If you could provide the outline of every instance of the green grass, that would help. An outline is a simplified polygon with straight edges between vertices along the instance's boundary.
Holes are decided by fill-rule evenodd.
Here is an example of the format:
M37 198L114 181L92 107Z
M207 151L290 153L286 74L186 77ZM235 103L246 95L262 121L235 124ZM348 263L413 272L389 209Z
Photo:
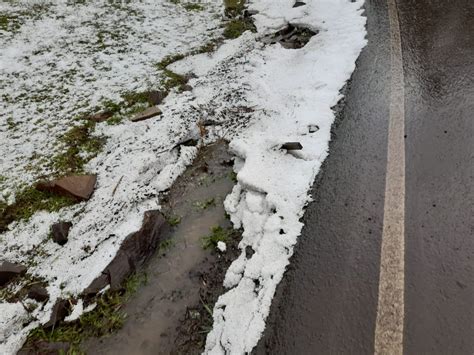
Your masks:
M109 335L120 329L123 325L126 318L126 314L122 309L124 304L132 295L136 293L139 287L147 282L146 274L139 273L131 276L124 282L123 290L106 293L95 300L97 304L96 308L90 312L83 314L77 321L69 323L61 323L53 329L47 330L42 328L38 328L32 331L29 336L27 342L27 346L33 344L38 341L57 342L67 342L71 344L71 348L68 354L84 354L80 349L80 345L83 340L92 337L100 337Z
M159 243L159 245L158 254L163 255L161 254L165 254L175 245L175 241L172 239L167 239Z
M149 101L150 95L149 91L142 91L138 92L127 92L123 94L122 93L122 97L125 102L127 106L132 106L139 103L145 103L149 104Z
M159 62L155 65L158 70L162 71L163 77L161 84L162 88L167 92L168 92L174 88L178 88L178 91L182 91L182 87L186 84L188 80L185 76L178 74L166 68L169 66L169 65L177 61L184 59L187 56L184 54L174 54L176 55L171 55L164 58Z
M246 0L224 0L225 12L227 16L234 17L241 15L245 7Z
M204 6L200 4L194 3L187 3L182 6L188 11L200 11L204 10Z
M169 218L168 219L168 223L172 226L176 226L181 223L182 217L180 216L173 216Z
M217 226L212 228L212 234L209 235L202 238L202 247L205 249L211 249L209 248L215 249L217 246L218 242L226 242L230 239L231 230L227 230L219 226Z
M215 40L208 42L192 52L191 54L193 55L207 53L213 52L216 49L217 45L217 41Z
M226 39L234 39L240 37L244 32L248 30L255 31L255 28L251 22L247 20L243 19L235 19L226 23L223 35Z
M198 208L199 209L203 210L207 209L211 207L215 207L216 205L216 203L215 198L211 198L204 201L198 201L194 203L194 206Z
M92 134L95 128L95 123L87 120L81 124L72 128L68 131L59 139L59 143L65 146L65 150L52 158L52 166L54 170L58 175L62 175L74 173L80 173L84 172L84 165L99 153L105 143L104 137L93 136ZM83 154L84 152L88 153L86 158Z
M182 91L183 88L186 84L188 80L185 76L178 74L170 70L166 69L163 71L164 77L164 78L161 83L162 87L168 92L174 88L178 88L178 91Z
M235 183L239 182L238 181L237 177L237 173L233 171L232 170L229 174L229 178Z
M171 55L167 56L157 63L156 66L159 70L165 70L167 66L168 66L173 63L183 59L187 56L183 54L174 54L176 55Z
M16 196L15 204L7 205L3 203L0 204L0 233L1 233L7 230L7 226L14 221L25 220L29 219L35 212L42 210L50 212L59 211L61 208L69 206L77 202L75 199L69 197L59 196L49 192L38 191L33 187L27 187L19 192Z

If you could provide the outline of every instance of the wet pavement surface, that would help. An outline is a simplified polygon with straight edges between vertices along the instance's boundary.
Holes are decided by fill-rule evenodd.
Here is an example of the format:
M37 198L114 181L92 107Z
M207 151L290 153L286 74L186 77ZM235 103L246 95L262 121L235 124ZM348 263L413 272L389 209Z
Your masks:
M406 222L406 249L405 324L404 349L407 354L474 354L474 113L474 3L469 0L459 0L455 2L427 1L398 1L402 32L406 87Z
M405 307L404 354L474 354L474 349L474 212L473 179L474 169L474 2L461 0L455 2L398 0L405 76L406 173L405 266ZM297 245L291 265L277 291L264 335L254 353L263 354L373 354L380 266L380 252L383 222L390 90L390 54L388 9L385 1L368 0L365 5L368 18L368 46L363 50L347 92L345 109L339 113L340 122L335 128L329 156L318 178L313 191L314 202L308 206L305 217L305 227Z

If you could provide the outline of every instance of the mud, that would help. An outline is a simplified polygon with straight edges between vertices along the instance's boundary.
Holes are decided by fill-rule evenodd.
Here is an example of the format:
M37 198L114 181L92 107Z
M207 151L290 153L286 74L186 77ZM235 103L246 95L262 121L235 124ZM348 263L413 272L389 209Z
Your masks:
M203 149L193 165L176 182L165 198L163 212L174 225L180 220L163 238L160 249L144 268L148 281L123 308L128 316L123 328L108 338L90 339L81 346L84 351L91 354L146 354L199 353L202 348L211 318L206 308L212 309L213 304L222 290L222 281L226 268L238 253L237 247L239 236L235 231L230 234L226 253L205 250L202 245L202 237L210 234L210 228L217 226L231 228L223 207L223 199L233 188L231 157L224 142L220 142Z

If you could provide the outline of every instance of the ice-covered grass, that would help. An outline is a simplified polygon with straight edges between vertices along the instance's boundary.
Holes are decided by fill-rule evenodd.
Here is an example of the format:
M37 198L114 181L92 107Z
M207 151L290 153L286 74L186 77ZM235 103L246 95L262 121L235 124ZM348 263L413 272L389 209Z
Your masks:
M0 236L0 255L10 261L28 265L27 278L44 281L51 297L44 306L24 299L27 310L19 303L0 303L0 352L8 354L18 349L28 332L48 320L51 308L58 298L76 298L112 259L126 235L139 229L144 211L159 208L159 197L195 157L199 147L178 145L191 138L207 143L223 138L228 140L236 158L237 185L224 204L236 227L243 227L242 254L227 272L225 284L230 290L220 298L214 309L214 327L207 339L206 351L210 353L243 353L251 350L260 337L275 289L283 274L302 226L299 220L309 199L308 191L326 155L334 115L330 108L341 98L339 92L355 67L355 61L365 42L365 20L360 11L362 0L313 0L305 6L292 8L293 0L260 0L251 2L251 8L259 13L254 16L257 33L246 32L236 39L225 41L215 54L201 53L173 63L166 68L179 75L195 74L189 82L193 91L172 92L160 107L164 115L136 123L124 120L114 125L98 123L93 135L107 137L104 147L83 169L98 175L98 182L91 200L54 212L37 212L30 219L11 224L7 232ZM2 126L0 145L1 185L5 194L11 193L19 183L31 183L41 174L51 172L36 154L54 156L64 148L56 143L63 132L71 127L71 118L102 103L105 98L118 103L124 91L141 91L156 87L161 81L154 65L166 56L199 48L219 30L214 6L207 3L202 11L191 11L166 1L139 1L108 11L106 6L83 4L73 8L61 3L49 7L36 18L27 18L1 38L1 89L5 96L0 111ZM282 29L289 22L319 31L305 47L296 50L284 49L280 44L266 45L259 38ZM50 226L59 219L73 222L67 245L60 247L49 238ZM102 35L103 49L94 41L102 27L116 30L119 35ZM302 151L288 152L279 148L288 141L302 143ZM26 279L9 285L5 293L13 294L25 285ZM0 11L20 11L19 5L1 4ZM245 255L247 245L255 251L249 260Z
M58 139L72 126L80 124L76 118L109 102L116 103L122 101L122 94L160 88L161 77L155 65L168 55L187 52L200 47L219 32L221 6L215 2L202 6L202 11L190 11L181 5L166 0L124 1L59 1L25 1L0 3L0 92L0 160L2 180L0 184L0 198L12 199L19 186L30 183L40 176L57 172L57 168L50 161L66 147Z

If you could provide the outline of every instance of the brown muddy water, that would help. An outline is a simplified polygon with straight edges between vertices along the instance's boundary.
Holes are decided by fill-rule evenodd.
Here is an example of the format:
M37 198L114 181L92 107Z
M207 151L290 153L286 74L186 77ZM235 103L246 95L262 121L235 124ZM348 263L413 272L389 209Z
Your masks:
M212 309L207 292L202 291L212 284L221 287L224 267L209 280L209 270L223 262L228 265L237 253L237 237L228 243L228 251L223 254L217 251L204 249L202 243L203 236L210 235L213 227L231 228L231 223L226 217L223 204L226 195L230 193L233 186L231 157L227 151L227 144L220 142L203 149L193 165L178 179L170 191L163 209L165 215L182 218L180 222L164 238L167 248L161 248L145 267L147 282L127 303L123 309L127 316L124 326L116 333L106 338L87 340L81 347L88 354L152 354L189 353L199 352L202 346L206 331L203 327L204 317L209 324L210 315L206 313L206 307Z

